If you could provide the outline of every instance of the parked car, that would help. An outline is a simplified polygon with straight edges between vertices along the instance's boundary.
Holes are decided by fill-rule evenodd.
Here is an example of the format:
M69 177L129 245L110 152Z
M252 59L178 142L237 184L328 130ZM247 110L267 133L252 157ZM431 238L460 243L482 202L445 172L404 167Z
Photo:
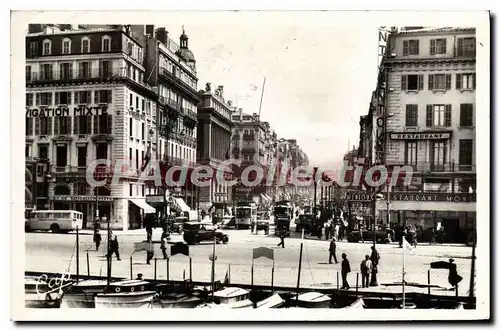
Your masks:
M226 229L230 228L234 228L236 227L236 223L235 218L234 216L224 216L222 220L222 222L221 227Z
M378 227L375 232L376 242L379 243L385 243L388 236L388 231L387 229L383 229L380 227ZM349 233L347 237L348 242L357 242L361 241L361 234L359 230L354 230ZM366 241L373 241L374 234L372 229L368 230L363 231L363 240ZM391 235L391 240L394 241L395 237Z
M177 234L182 234L183 232L184 224L189 221L187 217L176 217L172 225L172 232L179 233Z
M264 230L264 231L266 235L269 234L270 224L270 220L260 219L258 221L257 219L256 230L257 231Z
M300 232L303 228L306 229L311 229L314 219L314 215L312 214L301 214L303 215L299 215L299 217L295 219L295 226L296 232Z
M184 233L183 238L185 242L189 245L197 244L203 241L212 241L216 238L216 243L220 243L227 244L229 239L228 235L222 232L217 230L215 226L210 222L185 222L184 225Z

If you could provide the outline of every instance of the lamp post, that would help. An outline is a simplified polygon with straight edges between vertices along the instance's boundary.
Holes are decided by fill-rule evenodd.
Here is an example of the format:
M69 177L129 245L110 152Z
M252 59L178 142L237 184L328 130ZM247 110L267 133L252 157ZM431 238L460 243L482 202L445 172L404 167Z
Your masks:
M170 164L169 152L170 150L169 142L170 138L170 133L171 135L174 125L174 123L169 120L168 120L166 125L162 127L162 135L165 136L166 140L166 148L165 152L164 161L166 168L167 172ZM166 221L167 221L168 195L167 193L168 189L168 182L167 184L165 180L164 191L163 193L164 197L163 216L165 220Z
M313 213L315 218L316 218L317 212L317 185L316 176L318 169L318 167L314 167L313 170L313 180L314 192L313 209Z

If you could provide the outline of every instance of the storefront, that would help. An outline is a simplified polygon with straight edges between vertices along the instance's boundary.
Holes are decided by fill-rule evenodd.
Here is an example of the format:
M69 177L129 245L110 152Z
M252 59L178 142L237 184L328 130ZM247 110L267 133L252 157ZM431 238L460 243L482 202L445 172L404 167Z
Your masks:
M83 228L92 228L93 215L95 215L96 205L99 210L99 217L114 217L111 213L114 200L112 197L108 196L75 195L54 195L52 201L52 209L59 210L75 210L83 213Z

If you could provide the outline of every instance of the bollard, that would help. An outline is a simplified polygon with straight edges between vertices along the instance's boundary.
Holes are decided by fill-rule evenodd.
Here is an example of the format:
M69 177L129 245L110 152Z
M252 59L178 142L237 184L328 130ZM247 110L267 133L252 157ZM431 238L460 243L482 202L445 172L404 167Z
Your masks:
M430 284L431 284L430 277L430 269L429 269L427 274L428 282L428 295L432 294L431 293L431 289Z
M90 278L90 269L89 256L88 249L86 253L87 270L87 274Z
M156 282L157 276L157 257L155 257L154 262L154 279Z
M339 273L337 270L337 289L338 293L340 289L339 286Z
M133 264L132 266L133 261L132 254L130 257L130 278L132 281L133 277Z
M356 296L358 296L358 289L359 277L359 273L356 273Z

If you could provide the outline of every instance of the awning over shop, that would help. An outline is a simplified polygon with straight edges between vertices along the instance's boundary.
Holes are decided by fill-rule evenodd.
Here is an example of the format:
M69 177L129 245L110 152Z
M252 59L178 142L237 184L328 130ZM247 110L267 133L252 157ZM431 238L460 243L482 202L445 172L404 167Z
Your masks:
M147 203L146 203L145 199L129 199L129 201L136 205L137 207L142 208L145 214L151 213L155 213L157 211L152 206Z
M261 194L261 196L262 200L267 201L269 201L268 197L264 194Z
M271 201L272 199L269 195L265 194L264 195L268 201Z
M189 211L191 210L189 206L185 203L184 199L180 198L174 198L174 202L177 206L182 212Z

